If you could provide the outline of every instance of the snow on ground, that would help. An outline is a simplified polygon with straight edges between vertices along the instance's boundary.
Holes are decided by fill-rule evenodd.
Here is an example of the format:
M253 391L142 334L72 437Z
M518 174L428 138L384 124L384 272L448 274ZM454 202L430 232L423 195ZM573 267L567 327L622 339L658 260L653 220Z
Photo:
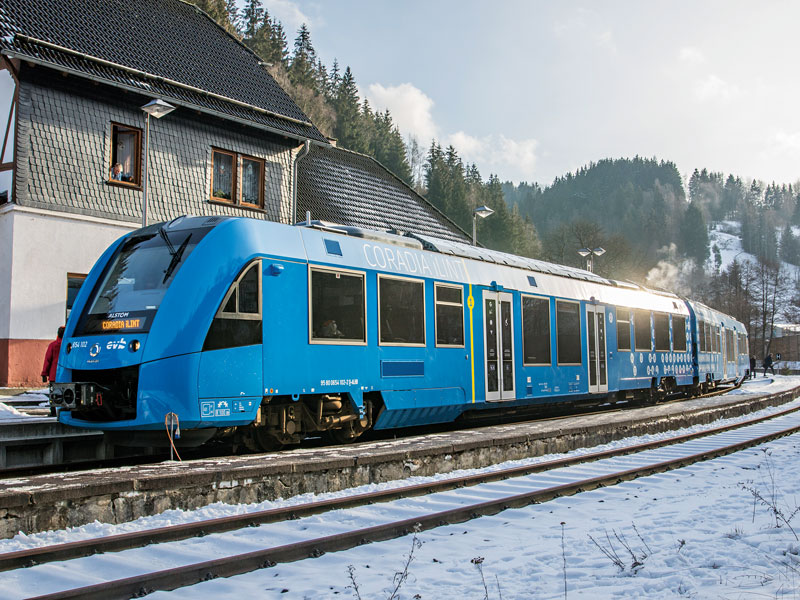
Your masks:
M800 496L800 436L791 436L764 446L694 466L479 519L417 534L418 547L413 546L412 536L259 571L229 579L221 579L170 593L156 593L153 598L241 597L276 598L390 598L395 578L414 548L407 578L395 598L641 598L731 598L800 596L800 543L787 525L777 527L774 515L756 494L791 518ZM0 552L40 545L225 515L424 481L424 477L404 481L253 505L228 506L219 504L192 512L173 511L120 526L98 524L0 541ZM775 392L800 385L800 377L778 377L749 380L738 393ZM606 446L628 445L662 436L641 436ZM0 598L17 597L18 592L0 590ZM505 464L538 462L553 456ZM157 556L158 548L139 555ZM800 519L788 523L799 531ZM324 527L324 516L318 516L320 526Z
M715 245L719 249L721 258L720 271L726 270L734 261L745 262L755 265L758 261L754 255L743 251L740 235L741 223L733 221L726 221L712 224L709 234L709 246L711 253L707 265L714 266L714 253L713 249ZM781 264L792 280L800 271L797 266L782 261Z
M49 407L48 394L48 388L27 391L12 397L16 400L23 400L28 401L40 407ZM15 408L0 401L0 421L12 420L16 421L22 418L41 418L30 415L21 412Z

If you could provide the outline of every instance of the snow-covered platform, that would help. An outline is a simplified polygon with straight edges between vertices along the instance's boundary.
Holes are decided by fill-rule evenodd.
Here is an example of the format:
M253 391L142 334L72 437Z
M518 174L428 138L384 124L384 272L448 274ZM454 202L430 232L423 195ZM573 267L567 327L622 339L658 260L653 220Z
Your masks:
M742 389L723 396L620 411L449 432L317 449L299 449L265 454L156 464L73 473L46 475L0 482L0 537L7 538L21 532L30 533L94 522L119 523L171 509L192 509L216 502L251 503L309 493L331 492L355 486L487 466L497 463L594 446L637 435L651 435L731 418L788 402L800 395L800 377L779 377L746 382Z

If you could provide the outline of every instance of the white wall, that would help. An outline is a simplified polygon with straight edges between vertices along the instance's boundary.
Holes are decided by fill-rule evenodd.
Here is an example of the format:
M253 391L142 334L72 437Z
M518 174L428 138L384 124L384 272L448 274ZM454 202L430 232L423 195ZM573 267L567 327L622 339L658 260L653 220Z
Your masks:
M100 219L33 209L13 205L0 212L0 235L10 229L6 221L10 220L13 231L10 256L10 317L3 317L2 295L0 295L0 316L5 322L0 322L0 336L15 339L54 339L57 328L65 322L67 272L87 274L101 253L115 240L136 227L131 225ZM0 286L8 279L6 263L10 254L2 254L0 258ZM0 241L0 249L5 249L5 242ZM2 334L6 328L9 334Z
M8 339L9 335L11 292L11 273L13 240L12 213L9 207L0 208L0 339Z

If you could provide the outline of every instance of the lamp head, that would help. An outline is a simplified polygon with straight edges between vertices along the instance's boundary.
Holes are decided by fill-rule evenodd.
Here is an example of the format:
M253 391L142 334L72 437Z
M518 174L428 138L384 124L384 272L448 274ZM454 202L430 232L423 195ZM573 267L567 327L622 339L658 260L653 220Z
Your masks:
M155 99L141 107L143 111L156 118L160 118L172 112L176 107L160 99Z

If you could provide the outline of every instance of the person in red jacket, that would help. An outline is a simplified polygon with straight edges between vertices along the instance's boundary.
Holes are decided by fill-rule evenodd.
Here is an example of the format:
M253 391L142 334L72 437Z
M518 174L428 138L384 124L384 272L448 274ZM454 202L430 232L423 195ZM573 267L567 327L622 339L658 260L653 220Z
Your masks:
M57 335L57 339L50 343L47 349L41 374L43 383L51 382L55 382L59 354L65 327L58 327ZM51 416L55 416L55 409L51 407Z

